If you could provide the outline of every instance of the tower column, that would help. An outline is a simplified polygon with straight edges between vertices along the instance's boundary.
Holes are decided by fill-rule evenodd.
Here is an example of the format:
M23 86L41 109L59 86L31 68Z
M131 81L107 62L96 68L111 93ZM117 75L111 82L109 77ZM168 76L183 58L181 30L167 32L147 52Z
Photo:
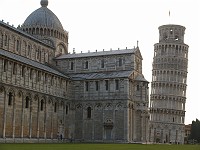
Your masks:
M12 123L13 129L13 133L12 137L15 138L15 108L16 102L15 101L16 99L14 94L13 101L13 112L12 116L13 118Z
M3 138L6 138L6 107L7 109L6 105L6 101L7 97L6 90L4 90L4 111L3 124Z

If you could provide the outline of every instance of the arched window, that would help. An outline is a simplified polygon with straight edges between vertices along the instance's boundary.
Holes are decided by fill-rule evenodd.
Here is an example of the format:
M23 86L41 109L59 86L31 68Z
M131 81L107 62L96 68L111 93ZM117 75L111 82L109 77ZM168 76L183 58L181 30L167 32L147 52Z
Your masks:
M115 89L118 90L119 90L119 80L115 80Z
M107 80L105 80L105 85L106 91L108 91L109 85L109 81Z
M101 68L104 68L105 66L105 62L103 58L101 61Z
M17 40L16 45L16 51L19 51L20 49L20 42L21 41Z
M171 28L170 30L170 34L173 34L173 30Z
M8 66L7 60L4 60L4 72L8 71L7 70L7 64Z
M99 81L95 81L96 91L100 90L99 89Z
M4 41L5 39L4 44L6 47L8 42L8 37L9 36L5 35L5 38Z
M31 55L31 47L32 46L28 45L28 49L27 56L30 57Z
M74 70L74 62L71 62L70 65L70 69L73 70Z
M55 103L54 106L54 112L57 112L57 103Z
M122 58L119 58L119 66L122 66Z
M15 75L17 72L17 64L15 62L13 65L13 74Z
M85 91L89 91L89 82L87 81L85 81Z
M44 107L44 101L42 100L41 99L40 110L43 111Z
M25 66L22 66L21 74L23 78L25 75Z
M137 91L141 90L140 89L139 85L137 85Z
M88 107L87 110L87 118L90 119L91 119L91 107Z
M25 108L29 108L29 97L27 95L25 102Z
M68 109L69 109L67 104L66 107L66 116L68 113Z
M8 104L9 106L12 105L13 97L12 93L10 92L8 95Z
M85 69L88 69L89 65L89 62L87 60L85 63Z

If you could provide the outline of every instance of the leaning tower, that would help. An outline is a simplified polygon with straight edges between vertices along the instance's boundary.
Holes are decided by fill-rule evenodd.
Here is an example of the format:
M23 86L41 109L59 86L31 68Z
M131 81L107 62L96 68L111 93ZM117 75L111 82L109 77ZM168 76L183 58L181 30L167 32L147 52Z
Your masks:
M171 143L184 144L184 128L185 110L187 79L188 55L188 45L184 43L184 39L185 27L178 25L174 25L170 24L168 25L164 25L159 27L159 43L154 44L154 55L153 62L151 90L150 107L150 121L149 140L150 142L165 143Z

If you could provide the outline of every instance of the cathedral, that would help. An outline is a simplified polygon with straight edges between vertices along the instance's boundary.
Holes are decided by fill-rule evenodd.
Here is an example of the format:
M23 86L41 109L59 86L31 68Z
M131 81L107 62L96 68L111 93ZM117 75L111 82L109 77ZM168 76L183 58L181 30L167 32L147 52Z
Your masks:
M121 49L106 51L99 51L84 53L68 52L68 32L63 27L57 16L48 8L48 0L40 0L41 7L30 14L22 24L16 28L0 20L0 141L19 142L55 142L59 139L70 140L77 142L118 142L122 143L145 142L154 139L150 136L154 134L154 128L157 128L157 123L150 128L149 123L150 116L149 111L149 93L148 82L144 77L142 73L142 57L138 45L131 49ZM174 111L170 114L175 113L172 122L177 124L176 133L177 137L182 126L184 109L183 111ZM155 109L153 103L157 101L157 97L160 97L160 93L152 93L152 105L151 112L154 114L159 113L166 114L167 110ZM171 97L171 99L176 99L177 105L183 109L184 100L184 90L179 97ZM178 72L172 72L172 74L180 73L183 78L182 83L176 87L185 88L185 70ZM180 53L182 58L183 51L188 47L180 44L181 48ZM157 87L161 85L166 86L175 86L170 83L167 85L157 84L157 82L152 86ZM162 74L165 70L154 70L154 74ZM154 47L161 50L162 44L159 44ZM171 70L166 70L165 73L171 74ZM160 50L157 50L157 56L160 56ZM183 27L178 27L181 31L182 35ZM171 110L174 105L170 103ZM166 142L170 140L166 136ZM165 96L161 95L161 98Z

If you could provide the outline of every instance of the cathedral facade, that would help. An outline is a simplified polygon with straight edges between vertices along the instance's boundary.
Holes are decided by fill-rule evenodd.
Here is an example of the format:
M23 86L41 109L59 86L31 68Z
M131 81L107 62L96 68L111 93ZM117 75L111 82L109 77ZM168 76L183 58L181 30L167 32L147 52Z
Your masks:
M59 138L70 139L75 141L98 142L147 142L149 139L149 115L148 107L149 103L148 82L144 77L142 73L142 56L138 46L132 49L114 50L97 52L81 53L78 54L74 52L70 54L68 51L68 32L65 31L56 15L48 8L48 0L41 0L41 7L29 15L22 25L16 28L2 21L0 23L0 141L10 140L12 142L37 141L55 141Z

